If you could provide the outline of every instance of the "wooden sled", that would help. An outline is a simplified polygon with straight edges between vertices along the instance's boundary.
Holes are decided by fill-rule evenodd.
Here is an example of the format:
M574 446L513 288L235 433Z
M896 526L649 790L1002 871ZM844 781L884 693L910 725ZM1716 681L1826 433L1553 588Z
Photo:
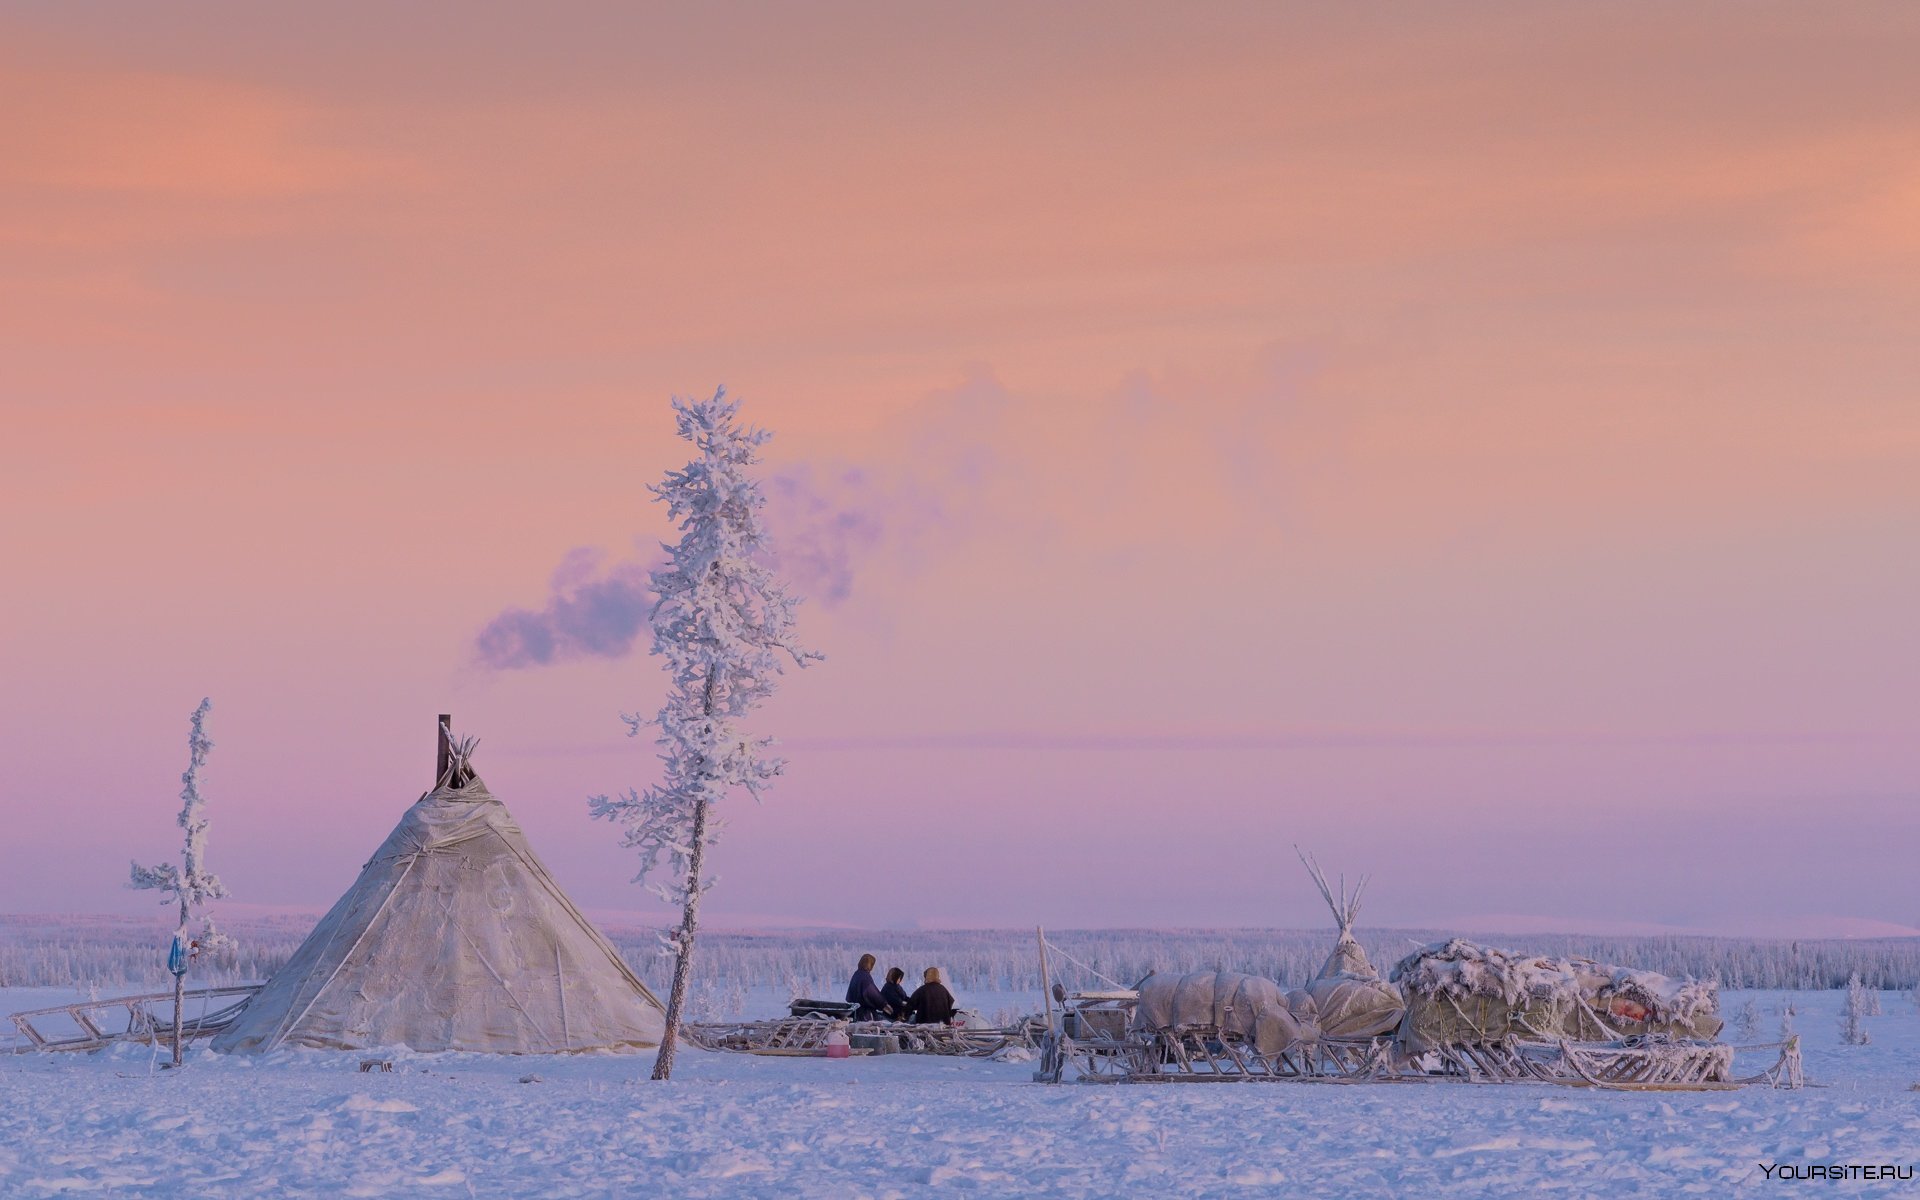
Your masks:
M1722 1043L1649 1035L1606 1042L1538 1041L1513 1038L1494 1043L1445 1045L1426 1058L1432 1062L1427 1074L1479 1083L1537 1082L1615 1090L1727 1090L1750 1086L1795 1089L1805 1084L1797 1036L1785 1042L1739 1047ZM1744 1076L1735 1072L1736 1053L1740 1051L1779 1051L1773 1065Z
M1405 1082L1530 1083L1635 1091L1722 1090L1751 1086L1797 1089L1805 1084L1797 1038L1781 1043L1736 1047L1718 1043L1651 1036L1600 1043L1553 1042L1508 1038L1494 1043L1449 1045L1423 1055L1408 1055L1393 1039L1327 1039L1265 1053L1240 1033L1197 1025L1155 1030L1128 1030L1123 1036L1097 1035L1080 1040L1050 1033L1043 1042L1035 1081L1058 1083L1070 1077L1089 1083L1215 1083L1238 1082L1392 1083ZM1734 1073L1736 1051L1779 1051L1776 1062L1755 1074Z
M873 1053L903 1053L987 1057L1013 1045L1032 1045L1033 1037L1027 1028L958 1027L907 1024L888 1021L844 1022L852 1048ZM801 1056L814 1051L824 1053L827 1037L838 1022L823 1016L809 1015L758 1021L689 1023L682 1026L682 1034L693 1044L711 1050L751 1053L789 1053Z
M71 1003L13 1013L10 1017L16 1031L14 1044L6 1048L15 1053L64 1050L92 1051L122 1041L164 1045L172 1038L172 991ZM183 997L188 1005L200 1000L202 1014L183 1016L182 1042L211 1037L223 1030L260 986L239 985L188 990ZM230 1002L208 1012L205 1002L222 999ZM71 1026L71 1032L55 1026Z
M1324 1039L1312 1044L1297 1044L1277 1052L1265 1052L1243 1035L1203 1024L1148 1031L1132 1030L1122 1036L1100 1035L1083 1039L1050 1036L1043 1044L1035 1081L1062 1083L1070 1072L1080 1082L1144 1083L1151 1082L1345 1081L1382 1080L1391 1077L1393 1046L1389 1039Z

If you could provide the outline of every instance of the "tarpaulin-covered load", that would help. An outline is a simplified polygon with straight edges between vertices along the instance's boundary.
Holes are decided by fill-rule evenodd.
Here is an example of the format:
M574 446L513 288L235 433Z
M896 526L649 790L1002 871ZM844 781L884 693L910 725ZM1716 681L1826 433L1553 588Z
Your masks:
M213 1043L218 1051L264 1051L283 1045L340 1048L404 1045L416 1050L539 1054L658 1045L665 1019L657 1000L560 889L501 802L465 766L463 755L439 786L415 803L362 870L356 882Z
M1391 1035L1401 1024L1405 1008L1400 991L1385 981L1337 977L1315 979L1305 990L1314 1001L1318 1026L1323 1036L1344 1039Z
M1717 985L1711 981L1675 980L1654 973L1594 963L1590 960L1518 955L1457 939L1420 948L1396 965L1391 975L1406 996L1407 1008L1398 1037L1415 1054L1443 1045L1492 1043L1510 1036L1533 1039L1599 1042L1652 1032L1678 1038L1712 1040L1724 1025L1718 1013Z
M1133 1018L1134 1029L1148 1031L1180 1027L1207 1026L1246 1037L1262 1054L1277 1054L1302 1040L1302 1031L1277 983L1264 978L1232 972L1197 972L1179 976L1153 976L1142 985Z
M1315 978L1305 990L1314 1003L1314 1019L1322 1036L1344 1039L1391 1035L1401 1022L1405 1006L1399 989L1380 978L1352 933L1367 880L1363 876L1349 898L1343 876L1338 897L1312 856L1295 848L1337 920L1337 943ZM1295 1017L1306 1016L1295 1003Z

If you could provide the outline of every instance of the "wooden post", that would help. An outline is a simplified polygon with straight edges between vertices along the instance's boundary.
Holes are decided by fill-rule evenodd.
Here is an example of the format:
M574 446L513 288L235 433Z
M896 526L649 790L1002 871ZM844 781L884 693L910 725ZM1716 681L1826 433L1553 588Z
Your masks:
M439 714L436 728L437 754L437 766L435 780L436 788L447 782L447 777L451 762L451 747L449 736L451 714Z
M1061 1032L1054 1022L1053 1009L1053 1000L1044 932L1042 927L1036 925L1036 935L1038 947L1043 1001L1049 1031L1056 1033Z
M183 1028L184 980L184 973L174 975L172 1038L171 1062L174 1067L181 1067L183 1060L182 1042Z
M190 957L182 962L179 970L174 971L172 1039L171 1063L173 1067L180 1067L183 1062L182 1040L185 969L190 961ZM180 924L174 935L174 944L183 944L186 939L186 928L191 915L188 902L183 892L180 901ZM169 970L173 968L172 945L169 951Z

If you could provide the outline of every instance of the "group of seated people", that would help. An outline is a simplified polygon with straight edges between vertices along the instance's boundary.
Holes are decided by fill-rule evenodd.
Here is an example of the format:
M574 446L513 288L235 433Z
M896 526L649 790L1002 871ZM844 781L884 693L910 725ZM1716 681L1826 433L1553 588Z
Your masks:
M909 996L902 985L906 973L897 966L887 972L885 986L876 985L873 972L878 960L870 953L861 957L849 983L845 999L858 1007L852 1019L856 1021L892 1020L924 1024L952 1024L956 1009L954 995L940 982L938 968L925 968L922 985Z

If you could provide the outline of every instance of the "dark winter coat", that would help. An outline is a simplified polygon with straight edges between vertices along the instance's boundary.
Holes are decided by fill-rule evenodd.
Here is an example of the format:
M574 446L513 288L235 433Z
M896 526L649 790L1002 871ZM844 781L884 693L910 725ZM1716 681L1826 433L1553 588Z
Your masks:
M870 971L865 969L856 969L849 983L845 998L846 1002L860 1006L853 1019L859 1021L877 1020L885 1012L886 1002Z
M882 987L881 994L884 1002L891 1015L898 1019L905 1019L910 1001L909 995L899 982L889 981Z
M909 1000L908 1008L910 1020L920 1024L951 1024L956 1009L954 997L943 984L936 981L925 983L915 991Z

